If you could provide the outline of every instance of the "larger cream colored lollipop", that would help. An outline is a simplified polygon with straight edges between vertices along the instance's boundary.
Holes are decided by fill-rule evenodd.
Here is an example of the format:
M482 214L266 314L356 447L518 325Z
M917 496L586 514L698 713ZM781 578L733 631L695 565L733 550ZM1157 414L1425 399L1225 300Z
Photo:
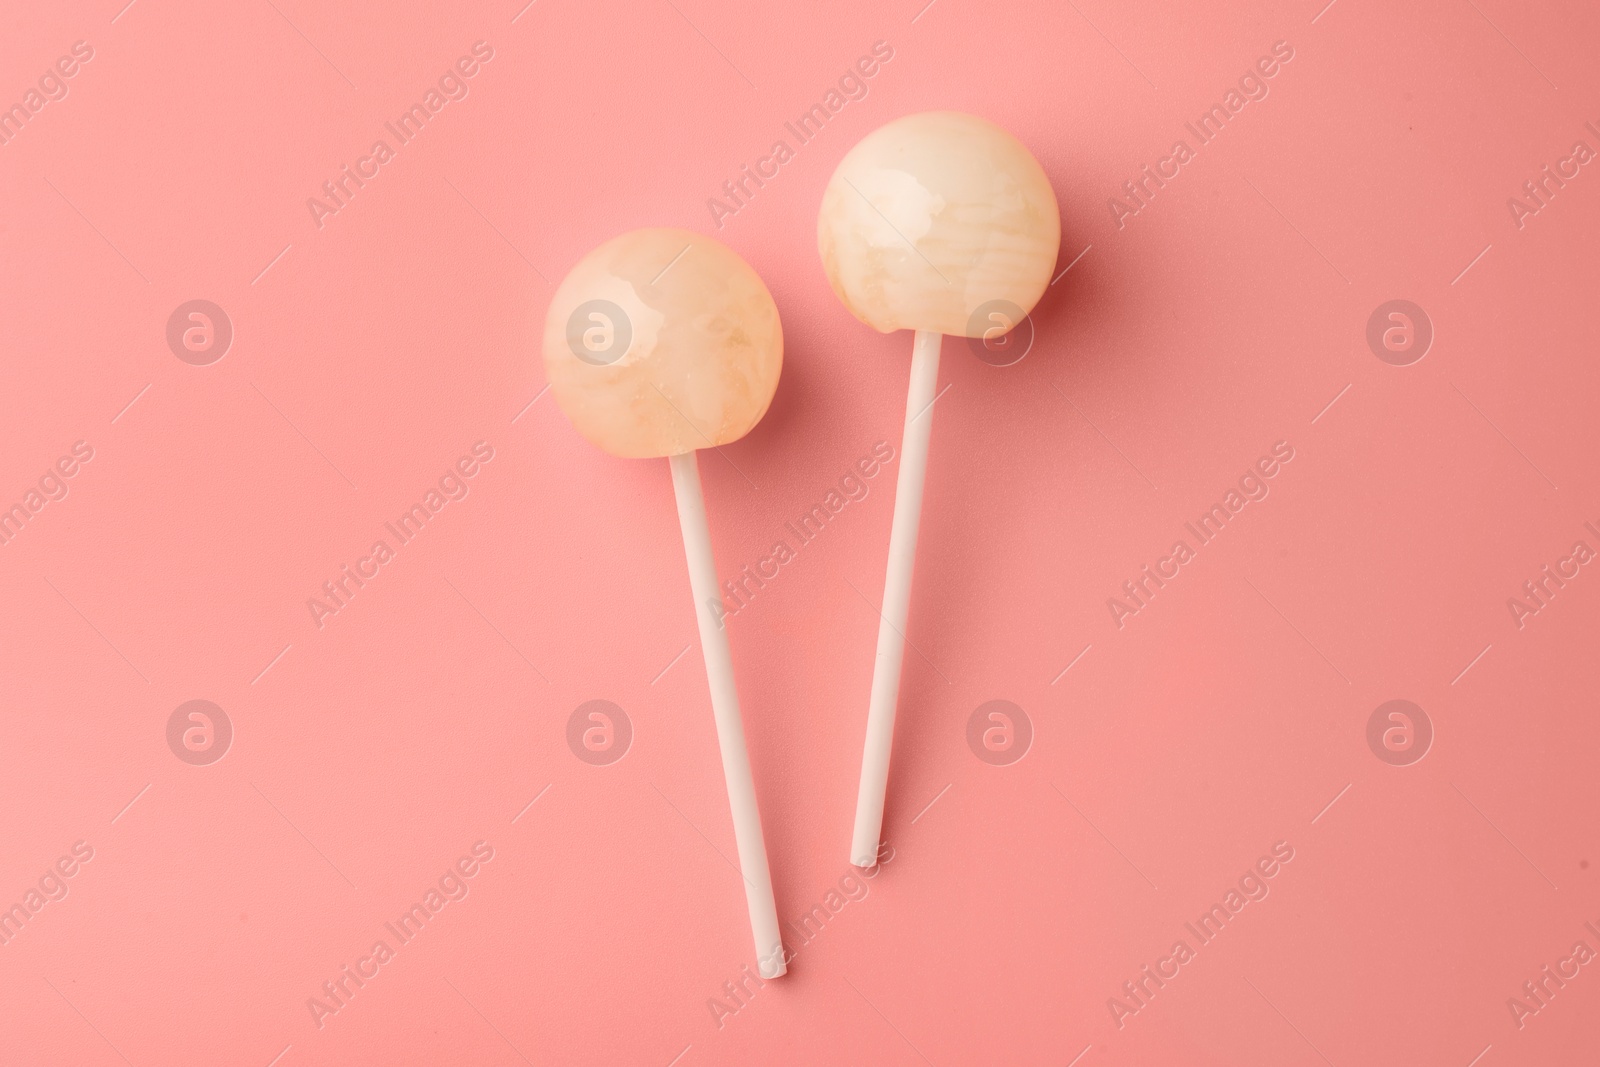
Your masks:
M1015 137L987 121L962 113L936 112L901 117L866 136L842 159L824 193L819 220L819 251L833 290L858 319L880 331L915 330L911 377L850 861L865 868L876 863L880 838L942 336L946 334L996 341L1024 319L1048 286L1060 243L1059 212L1051 186L1039 164Z
M668 457L678 511L760 973L765 979L782 975L786 969L767 858L726 633L720 620L720 596L695 450L734 442L755 426L770 405L782 364L782 331L776 307L760 277L732 251L710 238L683 230L647 229L629 232L597 248L576 265L557 290L547 314L543 343L545 364L557 401L583 435L607 451L623 457Z
M884 333L904 329L981 338L996 325L985 305L1007 302L1025 316L1047 288L1060 244L1059 210L1045 173L1027 149L1008 132L980 118L957 112L929 112L902 117L866 135L841 161L824 193L819 220L819 250L833 290L858 319Z

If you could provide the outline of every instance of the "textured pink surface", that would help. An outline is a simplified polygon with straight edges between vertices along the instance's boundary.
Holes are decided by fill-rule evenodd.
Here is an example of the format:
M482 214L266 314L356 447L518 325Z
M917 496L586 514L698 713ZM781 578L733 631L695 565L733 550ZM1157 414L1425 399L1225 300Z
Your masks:
M7 688L0 765L0 904L20 904L0 946L0 1063L15 1064L1099 1064L1581 1064L1598 1056L1600 913L1595 644L1600 610L1596 325L1600 14L1584 2L1063 4L655 2L342 5L97 0L89 5L12 5L0 43L0 102L40 105L1 146L0 505L21 504L0 553L0 674ZM782 918L824 917L781 982L730 997L751 948L666 465L614 460L581 441L546 395L535 343L552 282L600 240L644 224L712 231L762 272L785 318L787 367L769 416L746 440L701 460L722 573L731 580L786 541L794 555L728 619ZM861 882L846 861L896 466L846 480L881 440L897 448L911 337L874 335L838 306L816 261L814 211L831 168L857 137L895 116L932 107L970 110L1007 126L1039 155L1063 207L1062 261L1023 362L995 369L947 341L886 830L893 858ZM1424 308L1434 337L1420 362L1367 344L1368 317L1397 298ZM891 57L806 145L785 129L881 41ZM568 719L591 699L617 704L613 763L579 760ZM790 157L737 211L706 202L782 139ZM465 56L438 109L408 144L386 130ZM983 747L990 700L1013 701L1018 762ZM810 543L785 528L840 484L850 499ZM183 339L188 300L223 308L233 336ZM307 608L348 564L369 576L337 613ZM369 176L338 211L306 206L348 164ZM1148 565L1169 575L1136 613L1107 606ZM1241 508L1207 544L1186 527L1238 486ZM440 508L408 543L386 528L433 489ZM1420 707L1433 739L1419 762L1422 719L1368 721L1391 699ZM1169 175L1141 207L1122 189L1148 165ZM1187 129L1216 102L1229 120L1209 144ZM440 904L408 941L385 925ZM1228 921L1209 941L1191 929L1217 903Z

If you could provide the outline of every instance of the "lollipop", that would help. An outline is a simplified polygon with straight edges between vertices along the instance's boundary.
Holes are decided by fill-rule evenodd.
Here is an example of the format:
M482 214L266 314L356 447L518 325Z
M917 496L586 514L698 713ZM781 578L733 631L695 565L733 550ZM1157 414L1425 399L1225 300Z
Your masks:
M782 332L777 310L763 282L737 254L710 238L683 230L647 229L623 234L594 250L573 268L554 295L546 319L542 350L556 400L582 435L605 450L625 458L665 457L669 460L752 928L762 978L782 976L786 967L727 639L719 617L720 596L695 451L735 441L751 430L769 408L782 364Z
M994 341L1025 319L1048 285L1060 242L1059 210L1045 173L1026 148L1009 133L980 118L953 112L932 112L903 117L867 135L843 158L824 192L819 220L819 249L832 289L858 319L880 331L915 330L910 385L851 854L853 864L867 867L876 862L883 812L942 336L946 334Z

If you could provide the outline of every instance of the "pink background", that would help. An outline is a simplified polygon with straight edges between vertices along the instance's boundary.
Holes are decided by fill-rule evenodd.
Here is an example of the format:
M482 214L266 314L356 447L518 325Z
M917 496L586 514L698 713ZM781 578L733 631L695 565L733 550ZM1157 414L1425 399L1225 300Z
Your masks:
M94 853L0 949L0 1061L9 1064L1049 1064L1578 1064L1600 1057L1600 965L1583 966L1535 1015L1506 1003L1600 928L1595 722L1600 576L1588 565L1520 628L1506 601L1600 526L1594 302L1600 173L1590 164L1519 227L1506 201L1600 126L1600 14L1583 0L1156 4L598 2L326 5L101 0L12 7L0 43L0 103L19 101L77 40L94 53L1 150L0 507L19 502L78 440L94 454L1 550L0 906L20 902L78 841ZM829 173L856 138L897 115L936 107L970 110L1012 129L1042 160L1063 209L1062 274L1036 310L1033 351L1001 370L946 342L885 834L895 856L799 950L789 976L739 1003L722 988L753 957L666 464L612 459L579 439L544 389L537 339L552 283L602 239L647 224L715 232L765 277L784 317L788 364L771 411L755 433L701 462L722 575L756 561L879 440L898 444L911 338L865 329L830 294L815 253L815 211ZM729 623L781 918L797 920L845 874L892 499L893 463ZM1107 603L1280 440L1295 459L1137 614L1114 623ZM306 604L480 440L495 458L336 615L314 622ZM479 40L494 50L467 87L319 229L306 205ZM1256 99L1119 230L1108 203L1281 40L1294 51ZM307 1006L481 840L494 858L333 1015ZM1294 858L1135 1014L1124 990L1279 841ZM1397 297L1422 306L1436 334L1421 362L1395 367L1367 347L1367 317ZM1389 766L1367 744L1368 717L1391 698L1418 704L1436 733L1421 762ZM191 366L166 344L168 316L192 298L222 306L235 334L219 362ZM616 702L634 730L623 759L594 767L568 749L567 717L592 698ZM965 741L972 710L994 698L1020 705L1035 736L1020 762L990 766ZM235 736L221 761L179 760L165 734L175 708L197 698L223 708ZM783 130L879 40L894 54L810 145ZM796 157L718 229L706 200L782 137Z

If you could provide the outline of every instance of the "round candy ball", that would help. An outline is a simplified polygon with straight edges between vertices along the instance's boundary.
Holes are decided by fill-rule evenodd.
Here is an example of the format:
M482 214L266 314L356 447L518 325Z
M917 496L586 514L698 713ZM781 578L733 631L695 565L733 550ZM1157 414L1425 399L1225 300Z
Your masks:
M775 392L782 364L782 329L776 306L761 278L734 251L704 235L678 229L641 229L618 236L593 250L572 269L553 295L545 322L543 350L548 379L558 403L581 434L611 454L633 458L671 456L735 441L749 432L764 415Z
M981 338L1000 320L1015 322L1031 311L1049 283L1060 244L1060 213L1047 177L1030 152L1010 133L983 119L957 112L929 112L902 117L865 136L842 160L826 188L819 217L819 247L825 270L835 292L857 318L883 332L910 329Z

